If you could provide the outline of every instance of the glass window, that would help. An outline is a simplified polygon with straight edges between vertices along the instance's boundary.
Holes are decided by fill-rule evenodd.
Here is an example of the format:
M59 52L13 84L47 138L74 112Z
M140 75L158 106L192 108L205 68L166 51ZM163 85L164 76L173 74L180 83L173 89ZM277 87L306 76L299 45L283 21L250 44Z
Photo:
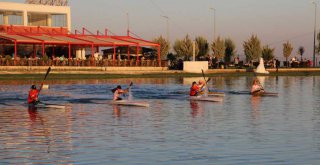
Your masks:
M52 14L51 17L52 15L51 19L52 17L52 27L67 27L67 19L65 14Z
M0 25L3 25L4 23L4 19L3 14L0 13Z
M23 25L23 19L21 15L8 15L9 26L10 25Z
M30 13L29 13L28 16L28 25L31 26L48 26L47 19L47 14Z

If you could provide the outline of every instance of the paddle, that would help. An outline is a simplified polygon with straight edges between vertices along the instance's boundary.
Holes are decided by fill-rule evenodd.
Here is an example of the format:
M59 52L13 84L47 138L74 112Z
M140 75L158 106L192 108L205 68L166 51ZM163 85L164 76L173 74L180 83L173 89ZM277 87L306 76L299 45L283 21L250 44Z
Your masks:
M43 80L41 84L40 88L38 92L38 99L40 94L40 93L42 89L44 81L45 81L48 75L51 70L51 67L49 67ZM39 99L38 101L37 99L36 104L40 103Z
M208 80L206 80L205 75L203 69L202 70L202 74L204 79L206 83L207 84L211 79L212 78L208 78ZM209 87L208 90L210 93ZM202 89L204 86L201 88Z
M130 93L129 92L133 84L133 82L131 82L128 87L125 91L128 91L124 93L124 96L127 96L126 93ZM130 97L130 94L127 95Z
M43 84L49 74L51 70L51 67L49 67L43 80L41 84L41 86L39 90L38 95L39 95L42 89Z
M133 82L131 82L128 87L127 90L129 91L131 87L133 84Z

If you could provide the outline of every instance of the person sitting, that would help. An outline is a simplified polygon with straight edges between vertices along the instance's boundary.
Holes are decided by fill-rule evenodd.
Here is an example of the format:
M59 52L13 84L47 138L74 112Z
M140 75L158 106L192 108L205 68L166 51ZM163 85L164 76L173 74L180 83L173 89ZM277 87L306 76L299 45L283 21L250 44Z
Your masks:
M251 90L251 94L254 95L258 95L264 93L264 89L263 88L260 84L258 79L255 79L253 82L253 84Z
M32 85L30 90L29 93L28 98L27 100L28 104L37 104L39 102L38 97L40 89L41 91L42 86L42 84L39 90L36 88L36 85Z
M122 90L122 88L119 84L117 87L118 88L116 88L111 91L115 94L114 95L113 99L114 101L123 100L120 96L123 94L130 92L129 91L129 89Z
M190 90L190 94L188 95L193 96L197 96L201 95L201 91L203 87L203 86L206 84L202 82L204 81L199 81L199 84L198 84L195 82L193 82L191 87Z

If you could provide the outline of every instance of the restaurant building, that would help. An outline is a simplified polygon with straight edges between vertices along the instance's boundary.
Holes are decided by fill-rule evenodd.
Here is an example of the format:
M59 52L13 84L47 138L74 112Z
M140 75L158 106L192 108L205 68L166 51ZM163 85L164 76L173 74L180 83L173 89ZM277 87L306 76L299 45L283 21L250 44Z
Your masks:
M150 47L155 49L157 54L156 60L159 65L161 65L160 53L160 45L143 39L131 36L129 29L126 36L119 36L109 35L107 28L103 31L92 32L85 28L85 27L80 30L71 31L71 10L69 6L56 6L36 4L29 4L6 2L0 2L0 55L11 55L14 60L21 58L41 58L45 56L52 58L58 57L62 55L69 59L78 58L82 58L85 56L93 57L96 52L98 52L100 47L105 47L113 50L112 60L117 60L117 47L125 47L127 50L127 60L133 59L137 61L140 61L142 47Z

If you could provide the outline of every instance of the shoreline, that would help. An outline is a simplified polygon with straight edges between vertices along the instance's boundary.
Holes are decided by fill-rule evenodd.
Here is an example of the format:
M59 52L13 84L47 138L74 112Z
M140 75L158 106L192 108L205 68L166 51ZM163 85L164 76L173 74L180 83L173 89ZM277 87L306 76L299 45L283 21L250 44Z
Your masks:
M105 68L107 67L60 67L52 66L49 78L54 79L99 79L122 78L158 78L191 77L202 77L202 73L190 73L179 70L169 70L165 67L111 67ZM0 80L6 80L34 78L41 78L47 71L48 67L39 66L37 67L5 67L1 66L0 69ZM320 68L279 68L278 72L276 72L276 69L266 69L271 73L260 75L263 76L305 76L320 75ZM245 69L210 69L204 74L207 76L233 77L244 76L254 76L253 72Z

